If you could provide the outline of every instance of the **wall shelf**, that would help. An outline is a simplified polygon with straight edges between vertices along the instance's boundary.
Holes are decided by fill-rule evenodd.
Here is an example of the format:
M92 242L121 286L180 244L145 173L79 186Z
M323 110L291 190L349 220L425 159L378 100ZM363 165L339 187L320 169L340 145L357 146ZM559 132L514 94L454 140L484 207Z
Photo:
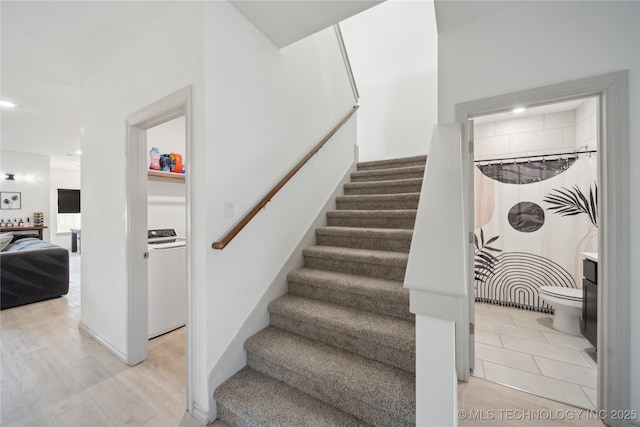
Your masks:
M171 179L180 180L184 181L185 179L185 174L169 172L165 172L154 170L148 170L148 177L153 177Z

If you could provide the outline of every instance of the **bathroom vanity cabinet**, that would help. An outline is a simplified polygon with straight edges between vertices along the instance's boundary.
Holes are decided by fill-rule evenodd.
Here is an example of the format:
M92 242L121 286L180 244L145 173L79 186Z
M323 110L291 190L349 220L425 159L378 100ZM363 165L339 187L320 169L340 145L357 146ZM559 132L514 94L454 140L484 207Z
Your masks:
M597 262L591 259L584 258L583 263L583 309L581 323L581 331L584 337L595 347L597 347Z

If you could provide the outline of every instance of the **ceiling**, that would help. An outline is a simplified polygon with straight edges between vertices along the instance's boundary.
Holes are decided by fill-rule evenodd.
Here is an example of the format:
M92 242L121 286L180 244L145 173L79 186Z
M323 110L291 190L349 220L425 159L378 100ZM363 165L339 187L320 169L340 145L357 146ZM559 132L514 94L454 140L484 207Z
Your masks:
M0 5L0 99L18 104L17 109L0 108L1 149L49 155L52 168L80 168L81 134L81 89L83 82L163 14L180 0L142 1L46 1L1 0ZM305 0L275 1L232 0L232 5L280 48L383 2L380 0Z
M507 8L513 7L522 2L501 0L497 1L477 0L435 0L434 5L436 17L438 33L442 33L452 28L498 12Z
M250 0L231 0L230 3L251 22L279 48L281 48L331 26L363 11L383 2L383 0L344 0L338 1L316 0L290 0L286 1Z
M0 27L1 62L0 99L14 102L19 107L1 110L1 148L51 156L51 166L55 168L78 168L81 163L78 152L81 148L80 89L83 81L146 28L145 23L151 22L167 11L175 1L150 2L142 1L4 1L0 3L1 18Z

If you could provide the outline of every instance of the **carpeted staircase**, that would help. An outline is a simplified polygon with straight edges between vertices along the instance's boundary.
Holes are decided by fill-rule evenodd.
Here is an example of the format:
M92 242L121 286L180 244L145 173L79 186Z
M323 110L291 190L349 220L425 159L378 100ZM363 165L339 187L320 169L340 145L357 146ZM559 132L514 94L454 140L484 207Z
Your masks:
M304 268L288 273L289 293L269 304L270 326L251 337L245 343L248 365L217 388L214 394L217 403L218 417L231 426L352 426L363 425L394 426L415 425L415 319L409 311L409 292L402 287L426 160L425 156L407 158L359 163L357 172L352 173L351 182L344 186L344 196L337 197L337 210L326 213L328 226L316 229L317 245L303 250Z

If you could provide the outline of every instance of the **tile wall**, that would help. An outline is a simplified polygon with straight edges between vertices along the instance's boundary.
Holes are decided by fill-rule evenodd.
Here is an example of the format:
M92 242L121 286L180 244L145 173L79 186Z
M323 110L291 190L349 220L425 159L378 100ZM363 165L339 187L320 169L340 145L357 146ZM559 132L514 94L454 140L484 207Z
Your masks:
M576 111L575 128L576 147L581 147L586 145L586 148L581 148L581 150L597 150L597 123L597 98L590 98L580 105Z
M507 154L513 156L541 154L570 151L576 149L577 139L577 110L518 118L511 120L476 124L474 129L475 137L475 158L479 160L503 157ZM579 116L585 121L581 126L581 137L585 139L591 129L586 120L589 110L584 109L584 115Z

